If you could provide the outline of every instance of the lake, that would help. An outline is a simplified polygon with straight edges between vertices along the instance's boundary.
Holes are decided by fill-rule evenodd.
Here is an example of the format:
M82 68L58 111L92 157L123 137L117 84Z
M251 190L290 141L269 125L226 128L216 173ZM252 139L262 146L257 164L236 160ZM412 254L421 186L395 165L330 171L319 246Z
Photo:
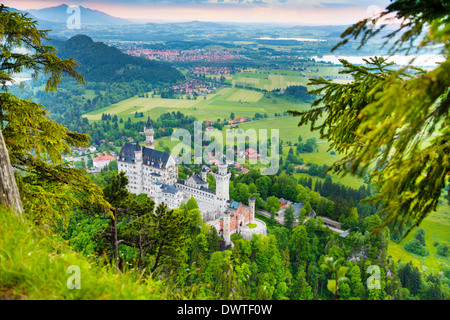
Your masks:
M444 55L432 54L421 54L423 55L413 56L394 55L390 57L386 56L383 57L388 58L388 62L392 61L398 65L407 65L415 56L416 58L413 64L414 66L429 67L434 67L437 63L445 61ZM368 59L372 56L344 56L326 55L322 57L313 56L312 59L319 61L331 62L336 64L340 64L339 59L344 59L353 64L364 64L363 59Z

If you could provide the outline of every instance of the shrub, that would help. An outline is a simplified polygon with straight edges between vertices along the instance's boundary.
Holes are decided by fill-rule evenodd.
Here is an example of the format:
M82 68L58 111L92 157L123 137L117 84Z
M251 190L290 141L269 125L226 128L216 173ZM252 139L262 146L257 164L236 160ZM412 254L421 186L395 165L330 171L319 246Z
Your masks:
M404 247L405 250L414 254L420 255L421 256L425 256L429 254L429 252L427 248L421 244L419 240L417 239L413 239L405 244Z
M449 253L449 246L445 243L441 244L437 247L437 254L444 257L447 257Z

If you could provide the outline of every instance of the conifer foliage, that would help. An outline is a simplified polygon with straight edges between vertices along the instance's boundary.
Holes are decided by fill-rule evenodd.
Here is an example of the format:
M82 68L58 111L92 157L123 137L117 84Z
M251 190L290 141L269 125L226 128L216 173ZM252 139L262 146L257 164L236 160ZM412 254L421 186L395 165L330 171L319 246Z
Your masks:
M313 130L319 130L323 138L332 141L331 147L346 156L340 161L335 163L330 169L344 174L351 173L361 176L370 170L370 181L380 191L368 200L382 207L383 222L379 227L389 226L395 234L404 225L410 227L404 236L430 213L437 208L440 195L450 174L450 122L449 113L450 97L449 93L450 79L450 10L448 1L398 0L392 2L385 11L375 17L363 20L348 28L342 35L343 40L335 48L361 36L361 46L386 27L386 20L398 19L402 22L397 30L388 35L385 46L392 41L390 53L411 53L415 50L437 46L446 60L428 72L410 65L395 69L385 58L375 57L366 60L366 66L357 66L341 59L344 69L341 73L353 76L353 81L345 84L335 83L331 80L317 79L309 80L317 89L309 93L323 95L312 104L312 109L304 112L290 111L294 116L301 116L299 126L310 123ZM412 46L415 41L421 42L418 46Z
M8 150L10 163L2 156L0 166L5 168L11 165L14 170L24 212L32 219L42 225L51 223L55 218L64 217L74 204L80 204L84 202L101 204L107 213L110 205L103 200L102 192L87 176L84 169L76 169L63 162L62 155L70 151L70 146L85 147L89 144L88 135L70 131L50 118L45 107L27 100L20 99L8 92L7 83L13 81L14 75L27 70L32 70L35 78L39 74L46 77L46 91L57 91L57 87L64 75L74 78L78 83L84 83L83 77L73 69L77 63L72 59L61 60L53 47L43 45L42 40L47 39L47 31L38 29L36 21L21 13L11 12L1 4L0 9L0 82L3 86L0 95L0 132ZM23 50L17 51L17 47Z

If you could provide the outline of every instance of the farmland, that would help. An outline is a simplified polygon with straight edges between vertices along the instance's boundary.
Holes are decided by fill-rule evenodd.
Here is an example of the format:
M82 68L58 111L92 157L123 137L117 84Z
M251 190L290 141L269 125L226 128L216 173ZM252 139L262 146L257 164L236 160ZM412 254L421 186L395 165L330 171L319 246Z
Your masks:
M235 88L226 88L218 90L215 94L210 94L206 96L199 96L196 100L180 99L163 99L158 96L144 98L135 96L104 108L93 111L82 116L91 121L100 121L102 113L115 115L125 120L129 117L133 118L134 112L143 112L145 116L156 118L164 113L175 111L180 111L187 115L192 115L201 120L224 118L229 118L232 111L236 117L252 116L256 113L271 115L291 109L298 109L298 104L293 102L285 101L273 95L265 96L263 93L251 90Z
M259 73L251 73L243 72L235 75L231 81L232 85L244 86L256 88L263 90L272 91L272 90L285 88L289 86L296 85L302 85L306 86L308 82L308 78L302 77L300 72L291 72L291 75L271 74L269 72Z

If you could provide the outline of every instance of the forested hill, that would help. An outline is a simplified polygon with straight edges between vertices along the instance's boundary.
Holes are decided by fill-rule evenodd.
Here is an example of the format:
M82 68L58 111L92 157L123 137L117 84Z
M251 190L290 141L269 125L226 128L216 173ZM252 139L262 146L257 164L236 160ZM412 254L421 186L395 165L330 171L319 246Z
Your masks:
M110 47L101 42L94 42L90 37L83 35L77 35L64 42L56 41L51 44L58 48L58 55L63 58L74 58L81 65L75 69L80 72L84 77L86 81L103 82L124 82L132 80L143 80L153 84L158 82L171 83L184 79L183 74L166 63L148 60L142 58L130 56L113 47Z

